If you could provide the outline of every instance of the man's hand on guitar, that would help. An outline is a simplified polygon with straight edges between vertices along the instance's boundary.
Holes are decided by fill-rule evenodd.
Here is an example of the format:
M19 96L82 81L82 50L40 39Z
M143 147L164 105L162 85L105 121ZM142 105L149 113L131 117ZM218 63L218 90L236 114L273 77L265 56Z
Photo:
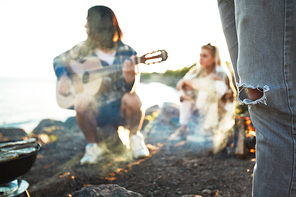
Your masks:
M60 93L63 96L68 96L70 93L70 89L69 80L68 76L64 74L64 75L61 76L59 80L60 83L59 84L57 88L58 88L59 95Z
M123 71L123 76L127 84L130 84L134 82L135 78L135 77L138 73L138 68L136 64L135 63L135 56L132 56L129 60L125 60L124 64L123 62L122 73Z

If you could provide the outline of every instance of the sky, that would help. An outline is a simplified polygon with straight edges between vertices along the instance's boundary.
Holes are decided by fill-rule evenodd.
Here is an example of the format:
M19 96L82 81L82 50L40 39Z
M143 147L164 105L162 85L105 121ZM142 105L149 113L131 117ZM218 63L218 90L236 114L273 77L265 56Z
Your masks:
M142 55L146 53L160 49L165 49L169 55L167 62L153 65L140 65L141 72L163 72L167 69L175 70L191 65L199 60L200 47L205 44L210 43L219 47L222 61L230 61L224 36L222 29L216 0L185 0L181 1L173 0L84 0L52 0L48 1L32 0L0 0L0 54L1 58L0 65L0 77L30 77L55 79L52 63L54 57L71 48L78 43L86 39L86 34L84 26L86 22L87 10L94 5L104 5L110 7L114 12L117 17L118 21L123 33L123 42L129 45L137 51L138 55Z

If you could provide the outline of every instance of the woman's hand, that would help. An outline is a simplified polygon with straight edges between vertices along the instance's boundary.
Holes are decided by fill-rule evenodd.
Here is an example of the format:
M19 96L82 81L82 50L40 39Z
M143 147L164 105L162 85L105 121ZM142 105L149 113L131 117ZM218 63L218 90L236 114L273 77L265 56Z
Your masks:
M135 78L135 77L138 73L139 72L138 69L137 65L135 63L135 56L133 56L128 60L126 60L124 61L122 70L124 79L125 80L127 84L132 84L134 82Z
M190 80L182 80L184 79L181 80L177 83L176 88L178 90L182 90L180 89L188 91L189 90L193 90L192 83Z

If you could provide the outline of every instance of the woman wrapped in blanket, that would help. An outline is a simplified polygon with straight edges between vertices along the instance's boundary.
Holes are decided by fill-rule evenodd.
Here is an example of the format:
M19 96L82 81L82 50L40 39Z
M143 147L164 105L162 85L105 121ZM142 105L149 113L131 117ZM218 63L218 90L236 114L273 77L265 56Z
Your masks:
M171 140L187 139L189 141L195 141L204 140L204 137L208 137L212 138L214 135L214 152L218 151L226 145L227 133L234 125L234 111L235 107L234 98L234 93L235 93L230 76L228 75L226 71L221 65L220 55L217 47L210 44L208 44L201 47L200 59L199 64L191 68L185 76L177 83L176 87L180 94L180 122L181 126L175 133L170 136Z

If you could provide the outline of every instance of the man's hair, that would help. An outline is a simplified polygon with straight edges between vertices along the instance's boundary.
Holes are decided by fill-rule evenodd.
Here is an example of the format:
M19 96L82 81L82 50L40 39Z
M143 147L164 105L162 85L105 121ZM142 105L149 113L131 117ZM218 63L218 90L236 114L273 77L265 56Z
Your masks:
M87 19L88 23L89 30L88 37L85 42L86 47L92 50L98 47L102 49L112 49L114 46L114 44L122 39L122 32L120 28L116 17L113 11L109 8L105 6L92 6L88 11Z

